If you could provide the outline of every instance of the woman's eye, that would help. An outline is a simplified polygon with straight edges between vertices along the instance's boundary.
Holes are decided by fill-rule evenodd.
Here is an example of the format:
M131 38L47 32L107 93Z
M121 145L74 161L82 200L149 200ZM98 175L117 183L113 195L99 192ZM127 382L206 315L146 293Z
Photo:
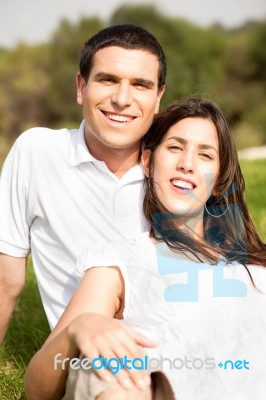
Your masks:
M168 149L173 150L181 150L182 151L183 150L181 146L175 145L171 145L173 146L168 146Z
M200 153L200 155L204 158L212 160L213 158L210 154L206 153Z

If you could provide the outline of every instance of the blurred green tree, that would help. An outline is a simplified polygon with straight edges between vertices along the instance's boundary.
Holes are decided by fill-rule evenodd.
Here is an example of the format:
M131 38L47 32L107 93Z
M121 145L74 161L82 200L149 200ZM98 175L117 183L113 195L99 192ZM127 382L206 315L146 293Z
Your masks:
M135 6L126 4L118 8L111 17L108 24L132 23L143 26L154 34L160 42L165 52L168 65L168 74L165 94L163 98L162 107L176 100L193 95L208 97L215 101L221 106L235 133L238 145L242 147L266 143L266 21L249 22L237 29L229 30L219 25L203 28L183 19L168 17L152 5L141 5ZM66 20L62 20L48 43L38 46L18 45L14 50L0 49L0 154L4 153L8 143L12 142L21 132L32 126L42 125L56 128L66 126L71 127L79 125L82 115L82 109L76 105L76 93L75 76L78 69L79 52L86 40L107 24L98 18L84 17L74 24Z
M66 20L63 20L53 36L49 48L49 56L51 60L49 78L49 84L47 90L47 111L50 124L54 127L61 127L66 126L71 127L75 127L79 124L82 117L82 110L77 106L76 99L76 83L75 78L79 68L79 59L80 51L84 43L99 30L103 28L103 24L98 18L83 18L76 24L72 24Z

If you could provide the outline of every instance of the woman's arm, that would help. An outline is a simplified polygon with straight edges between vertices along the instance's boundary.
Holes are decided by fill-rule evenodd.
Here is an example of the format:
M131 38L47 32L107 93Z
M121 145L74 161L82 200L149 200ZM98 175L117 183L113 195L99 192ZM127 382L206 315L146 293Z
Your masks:
M73 295L68 305L57 324L47 339L45 345L49 342L71 322L79 315L90 312L106 316L113 317L118 313L123 303L124 293L124 281L121 273L119 267L96 267L86 271L77 289Z
M155 345L155 343L143 337L112 317L118 313L123 303L124 283L119 269L115 267L97 267L87 271L60 320L42 347L33 357L26 371L25 382L26 392L29 400L57 400L63 396L68 372L68 362L62 363L67 358L71 359L79 356L79 350L88 358L92 359L102 355L109 358L114 357L120 358L126 355L131 358L144 356L141 346L149 347ZM148 371L122 370L116 376L118 381L126 386L130 376L136 383ZM109 380L115 377L107 370L102 369L97 371L102 379Z
M54 329L42 347L33 357L27 369L25 379L25 386L27 395L30 400L55 399L60 399L64 391L65 383L68 373L68 363L66 363L64 371L62 368L55 369L55 358L56 354L61 354L60 359L73 358L78 356L79 350L66 327L80 315L92 312L103 315L113 317L119 306L123 285L123 280L117 268L108 267L104 268L97 267L89 269L85 274L65 311Z

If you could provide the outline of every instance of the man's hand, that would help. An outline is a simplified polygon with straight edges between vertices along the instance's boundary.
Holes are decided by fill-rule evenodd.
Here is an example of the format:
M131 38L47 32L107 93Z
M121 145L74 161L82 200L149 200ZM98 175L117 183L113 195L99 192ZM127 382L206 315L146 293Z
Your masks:
M0 253L0 296L1 300L0 305L0 344L3 342L8 326L11 317L16 304L16 302L24 286L25 281L26 267L26 258L19 258L13 257Z

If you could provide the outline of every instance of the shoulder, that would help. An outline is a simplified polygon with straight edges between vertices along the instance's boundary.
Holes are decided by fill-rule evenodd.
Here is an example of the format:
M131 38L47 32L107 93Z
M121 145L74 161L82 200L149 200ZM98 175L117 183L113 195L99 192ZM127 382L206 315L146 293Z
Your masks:
M27 165L41 165L47 164L47 160L54 160L54 162L62 159L68 159L71 145L71 138L79 131L76 129L71 130L67 129L61 129L57 130L41 127L36 127L28 130L21 134L16 141L14 146L18 151L21 162Z
M266 266L251 265L247 265L248 270L250 273L256 287L258 289L264 293L266 294Z
M144 232L131 239L122 239L118 242L101 245L101 244L90 243L83 249L79 259L81 262L88 258L92 260L95 258L95 262L99 257L102 261L104 260L108 261L108 259L117 257L118 255L123 254L129 250L132 249L141 247L146 248L147 245L154 246L150 238L148 232Z
M69 142L72 133L78 130L70 130L65 128L63 129L56 130L43 127L36 127L28 130L24 132L18 137L17 142L20 147L31 149L32 148L53 145L58 142L59 143Z
M118 266L121 270L126 269L131 262L129 261L133 260L140 259L142 254L147 254L147 246L153 246L152 242L150 241L148 233L145 232L137 236L135 239L125 240L115 243L111 243L108 245L101 245L93 243L87 245L82 251L77 261L77 275L79 279L83 275L85 271L92 267L97 266Z
M121 275L119 267L110 264L109 266L97 266L90 268L86 271L85 272L82 278L82 281L86 281L91 283L93 282L92 286L96 287L100 287L102 289L106 289L107 291L116 287L120 285L121 279Z
M219 266L223 268L224 278L229 279L234 279L242 281L246 286L248 293L259 294L260 292L266 294L266 267L250 264L248 264L245 266L236 262L231 264L227 264L219 263Z

